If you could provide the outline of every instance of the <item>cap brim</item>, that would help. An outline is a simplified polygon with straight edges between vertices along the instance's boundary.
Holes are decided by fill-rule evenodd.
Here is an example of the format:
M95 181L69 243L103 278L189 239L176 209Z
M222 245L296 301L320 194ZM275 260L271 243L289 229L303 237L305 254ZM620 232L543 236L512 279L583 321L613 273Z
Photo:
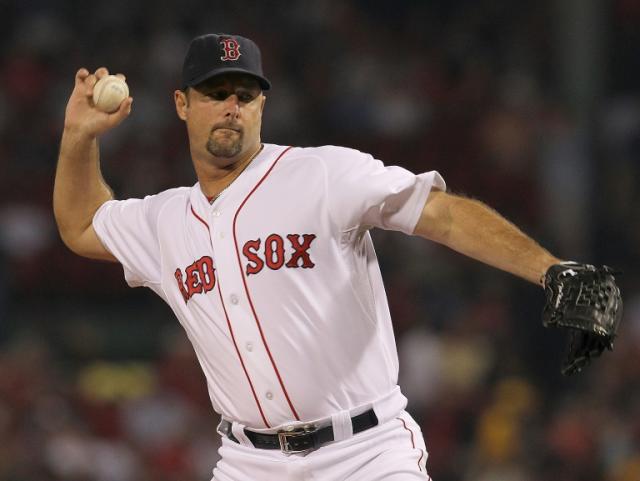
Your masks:
M245 69L239 68L224 68L220 69L218 68L200 76L183 85L183 88L193 87L208 79L228 73L240 73L248 75L256 79L259 83L263 91L271 89L271 83L266 78Z

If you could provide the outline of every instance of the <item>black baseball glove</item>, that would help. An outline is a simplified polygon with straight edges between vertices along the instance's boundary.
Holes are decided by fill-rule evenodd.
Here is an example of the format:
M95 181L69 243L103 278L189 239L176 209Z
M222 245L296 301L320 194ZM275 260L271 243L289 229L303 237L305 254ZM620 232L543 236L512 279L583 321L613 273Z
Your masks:
M618 326L621 318L623 305L620 290L616 284L613 270L609 266L596 267L592 265L573 262L564 262L550 267L544 277L546 300L543 312L543 326L548 327L559 327L568 329L568 352L562 368L562 373L567 376L578 372L590 363L591 359L601 355L605 348L611 350Z

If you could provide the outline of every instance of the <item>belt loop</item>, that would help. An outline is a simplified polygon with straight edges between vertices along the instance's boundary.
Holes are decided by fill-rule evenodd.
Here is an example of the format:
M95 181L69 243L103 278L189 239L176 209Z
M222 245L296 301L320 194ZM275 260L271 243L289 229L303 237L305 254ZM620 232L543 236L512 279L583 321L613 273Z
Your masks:
M399 413L403 411L407 405L407 399L401 392L399 386L396 386L389 394L380 399L376 400L373 404L373 408L378 420L379 424L383 424L392 419L397 417Z
M353 426L351 421L351 417L349 411L341 411L331 416L332 422L334 438L334 441L339 441L353 437Z
M254 447L253 444L246 435L244 431L245 425L241 424L237 422L231 422L231 431L240 444L244 446L250 447Z

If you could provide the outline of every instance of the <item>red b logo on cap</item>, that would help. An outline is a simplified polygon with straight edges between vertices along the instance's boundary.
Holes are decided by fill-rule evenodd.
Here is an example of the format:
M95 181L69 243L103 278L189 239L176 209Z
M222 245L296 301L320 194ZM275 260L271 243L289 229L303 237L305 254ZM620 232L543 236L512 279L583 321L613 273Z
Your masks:
M236 40L232 38L222 39L220 43L224 51L224 55L219 58L223 61L234 61L238 60L241 54L239 48L240 48L239 44Z

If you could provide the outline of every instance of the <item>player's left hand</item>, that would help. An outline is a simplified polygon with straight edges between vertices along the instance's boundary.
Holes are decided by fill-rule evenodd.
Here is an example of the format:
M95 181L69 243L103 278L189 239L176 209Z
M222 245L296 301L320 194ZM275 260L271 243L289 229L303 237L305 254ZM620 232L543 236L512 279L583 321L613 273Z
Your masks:
M607 266L597 267L591 265L572 262L564 262L550 267L544 277L546 300L543 312L543 326L567 328L569 340L568 353L562 368L563 375L572 375L589 364L592 358L599 356L605 349L612 350L615 336L622 314L623 305L620 290L616 284L613 270Z

